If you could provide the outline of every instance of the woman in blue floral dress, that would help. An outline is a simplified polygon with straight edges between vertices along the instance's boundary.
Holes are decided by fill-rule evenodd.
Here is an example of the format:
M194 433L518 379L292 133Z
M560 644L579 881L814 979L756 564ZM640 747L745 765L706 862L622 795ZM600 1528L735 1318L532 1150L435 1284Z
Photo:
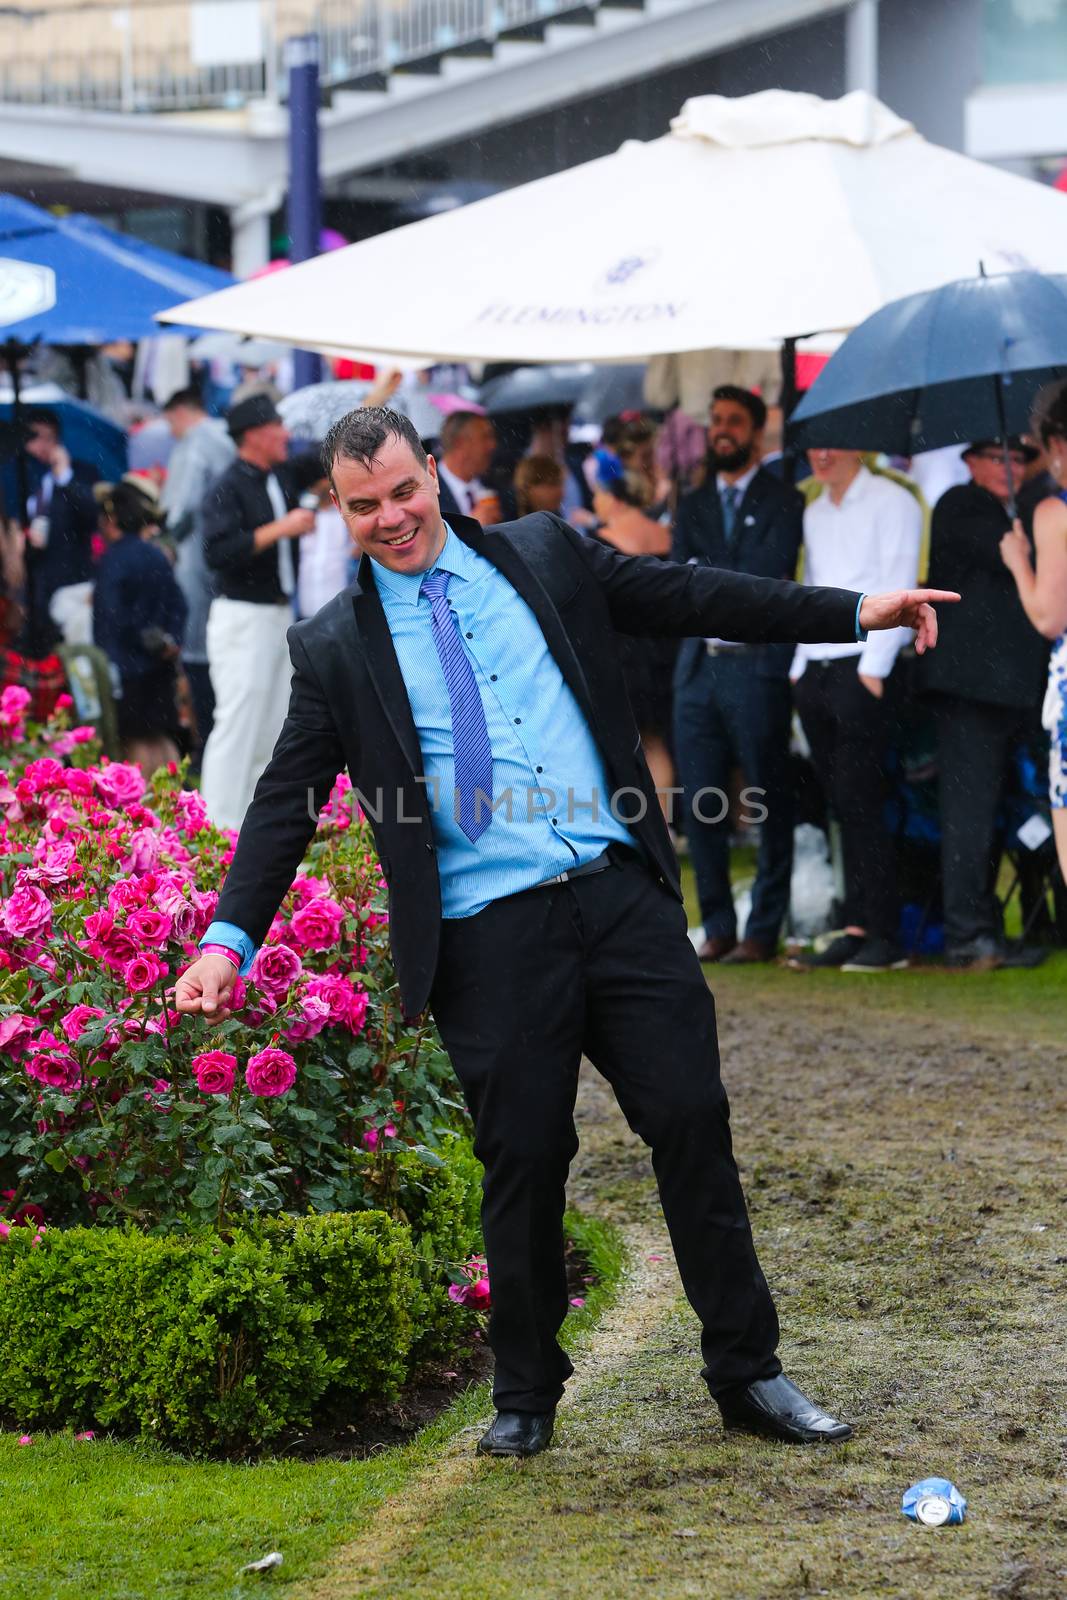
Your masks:
M1039 503L1034 515L1034 542L1037 567L1031 562L1030 545L1018 521L1001 542L1001 554L1014 578L1022 604L1033 626L1044 636L1054 641L1042 721L1050 736L1050 799L1060 868L1067 881L1067 386L1059 390L1041 419L1040 432L1048 457L1049 470L1059 490Z

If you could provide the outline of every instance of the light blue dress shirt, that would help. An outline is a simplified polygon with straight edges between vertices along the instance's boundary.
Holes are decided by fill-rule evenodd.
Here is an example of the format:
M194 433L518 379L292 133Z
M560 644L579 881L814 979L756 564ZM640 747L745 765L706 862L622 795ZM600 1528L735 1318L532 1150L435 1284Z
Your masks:
M450 700L432 634L431 603L419 593L425 573L401 574L374 562L374 576L404 680L422 753L445 918L472 916L494 900L534 886L563 871L595 859L612 843L635 844L623 817L632 817L641 800L632 790L613 796L604 765L586 720L550 651L534 613L495 566L460 540L446 524L446 541L434 569L452 574L447 596L481 692L493 756L493 821L475 843L467 839L457 823ZM248 935L230 923L214 922L201 942L224 944L241 956L244 975L256 951Z

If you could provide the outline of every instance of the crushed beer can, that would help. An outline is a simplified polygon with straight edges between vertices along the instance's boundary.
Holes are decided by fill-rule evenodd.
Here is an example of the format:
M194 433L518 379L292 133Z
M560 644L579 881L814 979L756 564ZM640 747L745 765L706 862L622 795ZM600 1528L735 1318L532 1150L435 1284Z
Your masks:
M929 1477L914 1484L903 1493L901 1509L904 1515L912 1520L928 1526L958 1525L964 1521L967 1502L953 1483L945 1478Z

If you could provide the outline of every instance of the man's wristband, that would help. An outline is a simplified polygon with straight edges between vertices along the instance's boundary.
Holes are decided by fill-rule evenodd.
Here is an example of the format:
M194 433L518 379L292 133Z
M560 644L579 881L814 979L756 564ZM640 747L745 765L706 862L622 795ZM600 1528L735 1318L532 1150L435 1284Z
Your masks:
M227 958L234 966L239 972L241 965L241 958L236 952L221 944L212 943L201 946L201 954L219 954Z

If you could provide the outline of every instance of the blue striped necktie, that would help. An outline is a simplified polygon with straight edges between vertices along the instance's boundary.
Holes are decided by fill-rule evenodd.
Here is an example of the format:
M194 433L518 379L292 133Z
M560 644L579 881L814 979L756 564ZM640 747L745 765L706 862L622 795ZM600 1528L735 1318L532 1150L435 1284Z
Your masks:
M457 620L448 604L447 591L451 573L435 570L423 577L419 592L431 601L433 636L450 700L459 827L469 840L474 843L491 824L493 813L491 807L493 779L492 753L484 709L475 673L461 641Z

